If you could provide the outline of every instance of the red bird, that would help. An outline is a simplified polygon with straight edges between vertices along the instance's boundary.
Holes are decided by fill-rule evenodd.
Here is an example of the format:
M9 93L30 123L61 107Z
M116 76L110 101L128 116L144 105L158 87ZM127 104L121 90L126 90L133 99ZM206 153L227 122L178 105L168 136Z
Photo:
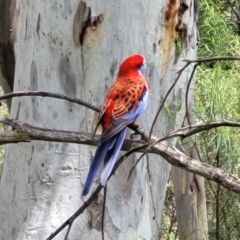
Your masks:
M144 57L140 55L136 54L130 56L121 63L116 81L113 84L108 91L99 115L97 126L102 125L102 134L94 157L91 164L83 190L82 197L88 194L99 167L103 162L103 170L101 176L101 184L105 186L115 164L122 145L124 140L127 126L135 121L138 116L145 110L147 105L149 92L149 86L143 74Z

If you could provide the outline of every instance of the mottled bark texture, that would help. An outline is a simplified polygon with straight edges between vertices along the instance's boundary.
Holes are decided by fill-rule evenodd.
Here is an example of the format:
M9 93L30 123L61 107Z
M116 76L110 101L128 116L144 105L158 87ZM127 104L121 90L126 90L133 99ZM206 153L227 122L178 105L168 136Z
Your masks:
M208 233L206 203L204 183L204 178L190 172L174 167L172 167L171 176L173 181L176 206L179 240L190 240L207 239ZM198 6L199 0L191 1L192 6L192 12L194 16L194 22L187 22L187 30L192 29L192 33L185 38L185 51L191 55L187 58L196 58L196 45L198 34L196 27L198 16ZM193 136L185 139L177 144L180 150L184 152L189 156L196 159L200 159L198 145L196 138ZM191 85L188 96L189 101L188 106L188 113L185 117L184 122L180 122L183 126L191 124L195 124L193 89ZM191 14L191 11L187 13Z
M206 200L204 182L204 178L194 173L173 166L171 170L171 177L173 181L174 189L174 193L176 205L177 219L179 238L181 240L203 239L207 239L208 237L207 211L206 206ZM188 137L181 141L181 144L177 144L178 149L185 153L192 158L201 161L199 148L196 136L195 138L194 136ZM193 115L191 111L189 115L189 119L192 123L195 121L195 117ZM184 120L187 126L187 119Z
M0 3L0 60L0 83L5 93L6 92L12 92L14 83L15 65L15 57L14 44L16 41L18 24L19 10L16 5L15 1L7 0L1 0Z
M177 72L181 66L181 60L186 57L191 58L195 56L195 43L186 40L194 37L196 31L194 23L194 1L143 0L123 1L102 0L98 1L88 0L85 5L78 0L28 1L6 1L0 0L0 4L9 4L1 8L4 25L0 28L6 39L1 39L2 49L6 51L11 44L7 55L1 53L1 59L9 55L9 60L1 61L1 81L6 79L10 90L19 91L33 90L59 93L78 98L97 106L103 101L104 95L116 75L119 64L124 58L133 53L139 53L146 56L147 67L146 76L152 89L148 109L137 122L148 132L153 119L162 99L174 80ZM8 240L17 239L45 239L81 205L84 199L80 198L82 188L95 148L86 145L34 141L25 143L8 144L0 187L0 238ZM163 159L156 161L156 157L150 154L139 163L128 182L127 179L130 169L136 161L138 153L129 157L110 180L108 186L104 228L106 239L157 239L160 233L160 223L170 165ZM62 100L32 96L13 99L10 116L38 127L86 132L91 132L97 115L91 110ZM184 100L188 75L187 70L167 99L166 108L162 111L154 128L153 134L160 137L171 131L175 126L175 121L182 122L184 115ZM72 226L69 239L101 239L101 235L96 217L100 219L102 207L100 203L93 205L94 209L89 208ZM185 51L175 47L177 43L183 44ZM55 238L64 239L65 230ZM9 25L13 32L9 33ZM101 193L98 199L103 199ZM14 38L9 37L13 33Z

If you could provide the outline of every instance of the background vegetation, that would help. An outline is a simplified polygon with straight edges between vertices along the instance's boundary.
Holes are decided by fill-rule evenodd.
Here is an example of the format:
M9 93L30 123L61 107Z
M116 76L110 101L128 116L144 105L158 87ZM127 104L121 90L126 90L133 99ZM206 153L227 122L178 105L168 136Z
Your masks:
M198 122L203 123L225 120L240 121L240 80L239 76L240 62L222 61L214 63L208 63L200 66L197 71L197 75L195 85L195 94L196 114ZM201 0L198 25L200 38L198 49L198 58L214 57L219 56L240 56L240 1ZM239 219L240 207L240 199L238 195L230 192L214 182L206 180L206 191L209 233L209 239L240 239L240 223ZM240 128L219 128L211 131L200 133L198 137L202 154L202 161L206 162L214 166L222 168L240 177L240 146L239 142L240 132ZM176 214L173 191L171 182L169 182L169 187L167 191L166 201L162 225L162 239L178 239Z
M199 68L196 84L196 111L198 120L202 122L220 121L225 119L235 121L240 121L240 99L239 62L218 62L214 64L204 65ZM240 38L238 26L238 17L236 14L239 10L239 1L209 1L205 0L201 2L199 24L199 28L201 39L198 50L199 58L226 55L235 56L239 56L240 52ZM228 191L219 185L210 181L206 181L206 189L209 235L209 239L240 239L240 223L239 219L240 205L240 200L239 196ZM212 131L202 133L199 136L201 151L203 155L203 160L213 165L224 169L238 176L240 175L240 146L239 144L240 128L219 128Z

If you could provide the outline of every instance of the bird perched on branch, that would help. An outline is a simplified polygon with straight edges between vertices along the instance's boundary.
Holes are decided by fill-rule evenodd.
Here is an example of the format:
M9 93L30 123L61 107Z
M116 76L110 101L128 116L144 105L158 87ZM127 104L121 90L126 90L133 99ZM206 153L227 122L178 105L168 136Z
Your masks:
M123 143L126 131L126 127L130 124L135 122L136 118L145 110L148 102L149 88L148 83L143 75L144 71L144 57L140 55L136 54L130 56L121 63L116 80L107 92L105 99L98 118L98 123L96 129L101 123L102 127L102 134L94 157L91 164L83 190L82 196L86 196L89 192L94 179L101 164L103 164L103 170L101 174L101 184L105 186L115 164L122 145Z

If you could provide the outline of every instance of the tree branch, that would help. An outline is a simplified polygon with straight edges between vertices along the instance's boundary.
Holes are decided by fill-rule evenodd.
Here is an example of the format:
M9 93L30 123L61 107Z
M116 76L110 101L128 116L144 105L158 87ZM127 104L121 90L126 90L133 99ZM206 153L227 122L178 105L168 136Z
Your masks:
M103 187L100 183L98 186L92 194L84 204L68 219L57 229L45 240L50 240L52 239L67 226L73 223L73 222L79 215L83 213L86 208L95 200L97 196L100 192ZM115 173L116 170L126 158L127 157L132 153L137 151L138 150L139 150L143 147L141 146L132 149L119 158L115 165L111 174L108 179L109 180L111 176Z
M161 156L167 160L170 164L200 175L212 180L218 183L223 186L229 190L240 194L240 179L231 174L230 174L219 168L215 168L210 165L206 164L194 159L187 156L174 147L169 146L169 145L166 141L155 144L150 150L150 152L157 154ZM84 212L84 211L92 202L97 196L103 187L99 184L96 189L85 203L67 220L53 233L46 240L51 240L52 239L67 226L71 225L78 216ZM116 170L120 165L131 153L136 152L140 152L145 151L144 148L148 147L148 143L143 145L139 143L135 142L134 145L138 145L137 147L130 150L125 154L118 160L110 177L109 178L113 175ZM128 148L127 143L130 140L125 140L124 144L122 149ZM155 138L150 140L155 142Z
M15 97L32 96L48 97L53 98L65 100L69 102L75 103L79 105L84 106L94 111L99 112L100 112L100 109L97 107L84 101L77 98L70 97L62 94L56 93L52 93L41 91L20 91L22 92L7 93L9 94L0 95L0 101ZM141 128L139 128L139 126L135 124L132 124L127 127L131 129L134 131L139 134L143 134L143 132Z
M186 170L197 174L212 180L220 184L229 190L240 194L240 179L220 169L194 159L187 156L175 148L171 146L166 142L155 137L151 137L150 144L154 144L148 149L150 153L154 153L161 156L165 159L172 165L179 167ZM35 127L17 120L9 119L2 119L0 122L12 126L14 130L1 133L0 136L0 144L23 142L35 140L62 142L68 142L96 146L99 139L99 136L92 140L92 135L88 133L83 133L68 131L53 130L40 128ZM186 137L199 132L222 126L231 126L240 127L240 123L227 121L219 123L216 122L207 124L188 126L173 132L164 138L181 137ZM139 148L136 152L144 152L148 145L141 141L125 140L123 145L122 150L129 151L136 147Z
M85 102L79 99L71 97L57 93L52 93L41 91L26 91L24 92L20 91L18 92L11 93L5 94L0 96L0 100L3 100L15 97L30 96L37 96L55 98L65 100L69 102L76 103L76 104L84 106L93 110L99 112L99 108L91 104Z
M200 132L209 130L214 128L223 127L240 127L240 123L238 122L236 122L224 120L225 121L219 122L214 122L203 124L189 125L176 130L172 132L164 137L163 138L164 140L169 139L175 137L180 137L185 138L193 135Z
M189 67L190 64L195 63L195 65L191 74L191 76L188 83L187 90L186 94L188 95L190 85L197 67L198 66L203 63L207 62L218 61L226 60L239 61L240 59L240 57L225 56L222 56L218 57L214 57L198 59L188 60L190 59L182 60L187 63L177 72L177 75L173 83L167 92L160 105L155 116L150 129L150 133L149 135L151 139L152 132L158 117L169 95L173 89L180 78L181 75L187 67ZM186 112L188 109L187 104L188 100L188 96L187 95L185 102L186 108ZM187 114L187 119L188 117L188 112Z
M229 190L234 192L240 194L240 179L233 175L219 168L215 168L207 164L187 156L174 147L171 146L165 141L152 137L150 141L151 147L147 150L151 153L154 153L161 156L169 162L170 164L202 176L218 183ZM96 146L98 142L99 136L96 136L96 139L93 139L91 134L71 131L64 131L47 129L35 127L29 124L23 123L18 120L8 119L2 119L0 122L11 126L15 130L0 133L0 144L23 142L35 140L62 142L68 142L82 144L92 145ZM240 127L240 123L225 121L224 122L199 125L188 126L175 131L165 136L165 138L180 137L185 137L213 128L224 126L231 126ZM95 191L85 203L67 220L53 233L48 238L48 240L52 239L63 229L67 226L71 226L73 222L91 203L102 189L100 184ZM127 156L134 152L144 152L148 147L148 145L142 141L125 140L123 145L122 150L128 151L117 163L112 174ZM148 136L145 132L144 136Z
M218 57L212 57L199 59L189 60L190 59L183 60L184 62L189 63L202 63L216 61L230 60L233 61L240 61L240 57L224 56L220 56Z
M149 140L149 144L147 144L142 141L137 141L125 140L123 145L122 150L129 151L116 163L113 173L125 158L134 152L145 152L146 150L150 153L154 153L161 156L165 159L172 165L176 166L214 181L231 191L240 194L240 179L233 175L228 173L221 169L212 167L212 166L189 157L177 149L171 146L163 140L175 137L180 137L184 138L190 136L199 132L222 126L232 126L239 127L240 123L225 121L217 123L202 124L184 127L169 134L160 139L151 136L153 128L164 103L180 77L181 73L192 63L195 63L195 69L200 63L221 60L240 60L240 58L230 57L219 57L215 58L211 58L194 60L185 60L186 62L185 66L179 71L176 79L163 100L161 105L157 112L151 127L150 136L137 127L139 126L133 125L128 126L134 131L150 138ZM64 131L40 128L12 119L2 119L0 122L12 126L13 130L2 133L0 133L0 145L8 143L26 142L34 140L38 140L56 142L68 142L96 146L100 137L93 138L92 134L69 131ZM30 92L17 92L0 96L0 100L16 97L25 96L38 96L56 98L65 100L84 106L93 110L99 112L99 108L78 99L55 93L28 91ZM69 226L68 231L69 232L73 222L90 204L101 190L103 188L100 184L95 191L85 203L47 239L51 239L67 226ZM193 70L188 86L189 88L194 72ZM187 106L187 98L185 103Z

